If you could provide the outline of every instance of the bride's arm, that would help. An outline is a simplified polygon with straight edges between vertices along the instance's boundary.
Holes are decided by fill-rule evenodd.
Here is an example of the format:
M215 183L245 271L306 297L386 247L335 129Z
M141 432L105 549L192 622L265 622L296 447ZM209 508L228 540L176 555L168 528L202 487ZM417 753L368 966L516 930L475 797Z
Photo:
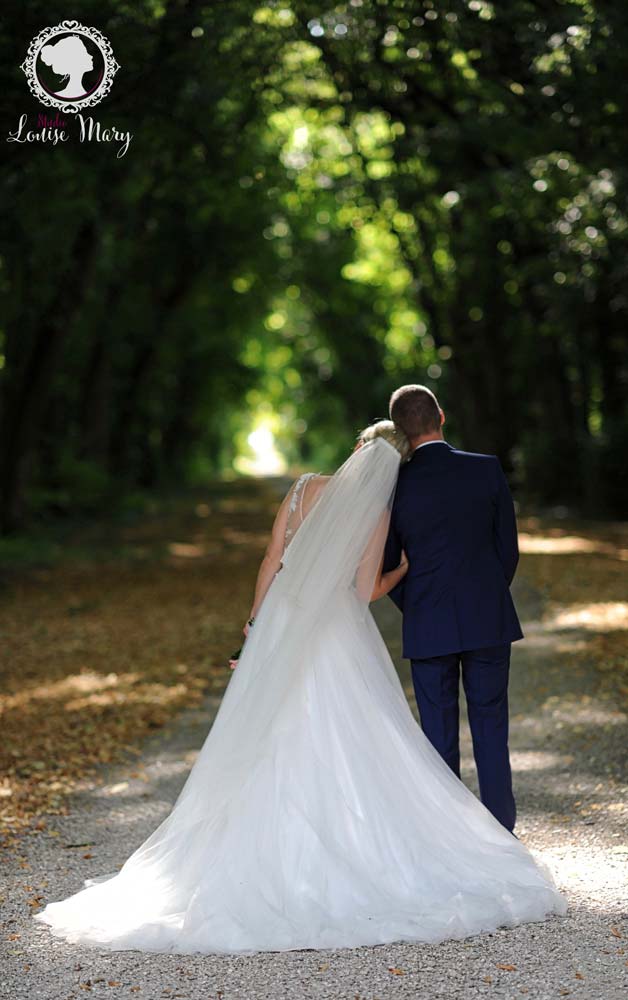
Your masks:
M249 617L249 621L255 618L273 579L281 566L289 511L289 500L292 494L295 484L293 484L281 503L274 522L270 539L260 566L256 581L254 598ZM244 629L245 636L248 632L248 622Z
M402 549L401 556L401 561L395 569L382 573L384 558L383 554L371 597L371 601L374 601L385 595L397 585L407 572L408 568L408 562L405 553Z
M387 572L383 572L385 556L385 544L388 533L390 514L387 510L382 516L370 540L357 571L356 578L356 589L362 600L374 601L385 595L396 586L405 575L408 569L408 563L405 553L401 549L399 565ZM379 553L379 560L376 571L372 570Z

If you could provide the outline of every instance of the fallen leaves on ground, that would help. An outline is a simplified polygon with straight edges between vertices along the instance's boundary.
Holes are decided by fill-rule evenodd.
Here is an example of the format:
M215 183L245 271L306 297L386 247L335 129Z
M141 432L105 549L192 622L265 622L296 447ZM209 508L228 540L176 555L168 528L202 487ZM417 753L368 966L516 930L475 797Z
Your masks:
M255 576L277 503L267 484L237 483L228 496L201 505L189 496L168 512L141 517L134 526L106 525L107 537L81 543L80 557L62 559L55 565L13 572L0 607L3 661L0 701L3 737L0 746L0 838L3 846L15 846L19 833L45 831L47 822L39 817L67 812L67 796L100 765L137 753L142 740L185 707L197 705L207 692L221 694L231 675L226 662L233 648L241 643L240 631L250 607ZM172 541L182 544L181 554L173 554Z
M585 662L594 664L599 676L599 693L624 708L628 705L628 522L558 521L535 518L523 518L519 521L522 554L518 575L540 592L545 602L543 621L556 632L565 636L570 669L576 670Z

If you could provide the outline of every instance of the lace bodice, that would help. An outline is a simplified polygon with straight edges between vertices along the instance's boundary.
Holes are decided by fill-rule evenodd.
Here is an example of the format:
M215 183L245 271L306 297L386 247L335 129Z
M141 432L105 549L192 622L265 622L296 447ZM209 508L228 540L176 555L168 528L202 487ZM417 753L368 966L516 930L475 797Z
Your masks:
M301 475L295 483L289 500L287 524L284 541L284 552L317 499L320 491L310 499L308 485L311 480L318 478L319 473L308 472Z

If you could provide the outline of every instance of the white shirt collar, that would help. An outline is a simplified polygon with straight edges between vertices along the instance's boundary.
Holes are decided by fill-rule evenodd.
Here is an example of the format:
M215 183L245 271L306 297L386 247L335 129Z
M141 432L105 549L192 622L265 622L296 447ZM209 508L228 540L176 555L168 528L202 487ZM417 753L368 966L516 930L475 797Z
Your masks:
M419 449L428 445L435 444L448 444L444 439L435 439L435 440L423 442L415 448L415 451Z

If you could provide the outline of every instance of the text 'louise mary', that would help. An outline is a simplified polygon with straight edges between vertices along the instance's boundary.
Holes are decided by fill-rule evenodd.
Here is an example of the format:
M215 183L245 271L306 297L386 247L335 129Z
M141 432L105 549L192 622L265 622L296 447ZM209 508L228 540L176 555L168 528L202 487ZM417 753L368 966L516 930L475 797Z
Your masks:
M45 116L39 116L38 128L33 131L27 129L28 114L21 114L18 127L14 132L9 132L7 141L24 143L29 142L41 142L56 145L60 142L66 142L70 137L64 128L59 127L59 119L48 121ZM117 153L117 158L123 157L128 151L133 135L128 131L122 131L114 127L104 127L91 116L85 117L79 113L75 116L79 127L79 141L116 142L121 144Z

